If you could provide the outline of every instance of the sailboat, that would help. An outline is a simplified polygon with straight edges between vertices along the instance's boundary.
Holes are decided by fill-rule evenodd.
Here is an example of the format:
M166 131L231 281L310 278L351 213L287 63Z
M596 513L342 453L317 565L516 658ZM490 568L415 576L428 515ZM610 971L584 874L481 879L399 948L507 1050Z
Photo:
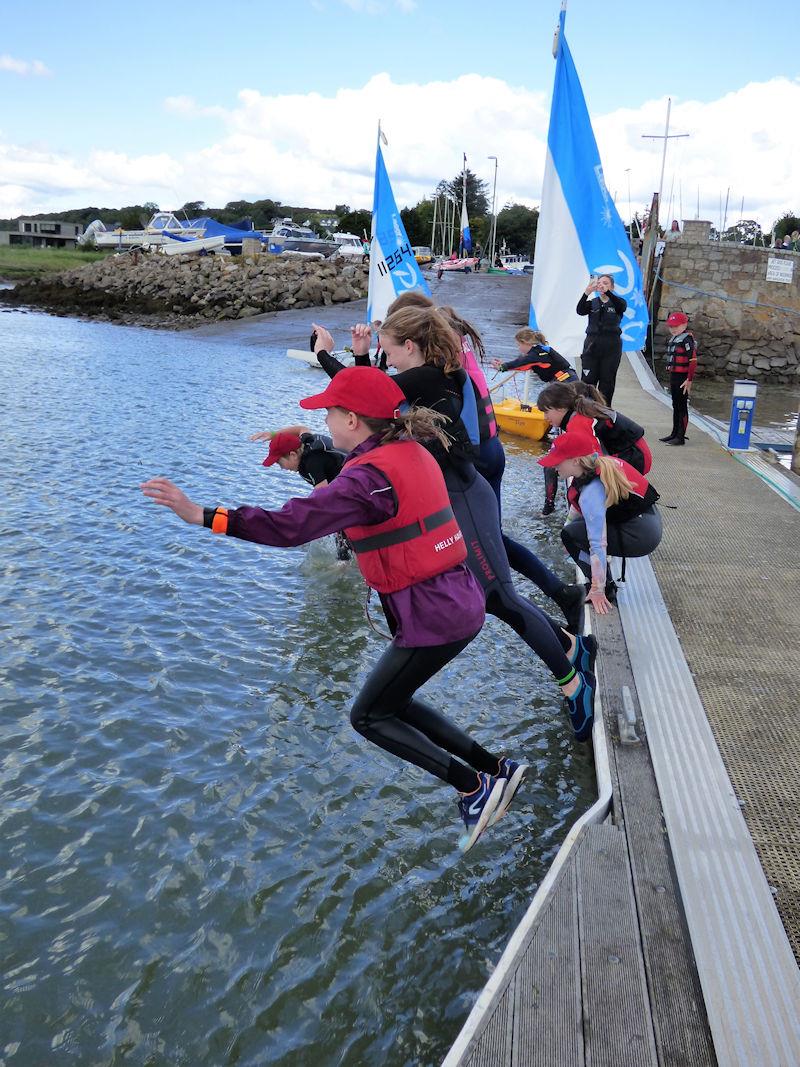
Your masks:
M522 399L507 397L493 404L496 421L502 431L536 441L544 439L550 429L550 425L541 410L529 401L529 395L531 372L526 372Z

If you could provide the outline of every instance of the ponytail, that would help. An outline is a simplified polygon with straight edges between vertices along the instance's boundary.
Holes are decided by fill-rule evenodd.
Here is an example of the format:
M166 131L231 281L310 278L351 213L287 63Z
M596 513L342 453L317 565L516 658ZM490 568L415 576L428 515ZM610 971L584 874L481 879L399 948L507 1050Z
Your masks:
M472 344L473 350L481 362L485 359L485 347L479 331L468 321L463 318L450 306L442 306L435 309L445 317L451 326L460 336L469 338Z
M598 420L614 419L614 411L606 403L603 395L595 386L581 382L577 382L572 384L575 395L574 409L576 413Z
M515 333L515 341L532 346L536 344L541 345L547 345L547 341L545 336L542 332L533 330L529 327L524 327Z
M553 409L562 409L570 412L574 407L576 402L575 383L559 382L553 382L542 389L537 398L536 405L542 411Z
M452 440L442 428L444 423L451 421L447 416L428 407L414 406L404 413L400 413L391 419L381 419L359 415L359 419L374 433L382 434L380 444L387 444L395 441L412 439L422 443L435 440L447 450L452 446Z
M578 458L578 461L583 471L587 474L594 472L598 474L605 490L607 507L612 507L622 500L626 500L634 489L633 485L612 457L594 454Z

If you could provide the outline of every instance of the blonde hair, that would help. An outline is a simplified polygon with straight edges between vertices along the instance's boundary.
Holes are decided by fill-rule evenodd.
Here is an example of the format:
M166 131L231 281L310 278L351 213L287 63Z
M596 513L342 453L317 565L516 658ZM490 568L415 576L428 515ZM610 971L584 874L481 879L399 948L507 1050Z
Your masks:
M634 489L633 485L617 464L612 457L593 454L577 458L577 462L585 474L596 472L599 476L605 490L607 507L612 507L622 500L626 500Z
M416 308L431 308L435 306L433 300L418 290L412 290L401 294L388 306L386 313L387 318L402 309L415 307Z
M443 423L451 421L447 416L428 407L414 406L408 412L399 414L391 419L382 419L359 415L359 419L374 433L381 433L381 445L394 441L411 439L421 442L436 440L446 449L451 448L452 440L442 428Z
M473 346L473 350L481 362L485 356L485 347L479 331L467 320L462 317L450 306L443 306L436 308L448 321L451 326L460 336L469 338Z
M524 327L515 333L515 341L530 345L538 344L541 345L546 345L547 341L545 336L542 332L533 330L529 327Z
M432 307L407 307L395 312L382 322L380 333L389 335L401 344L409 339L418 346L423 356L425 364L436 366L443 370L445 374L453 374L462 369L460 337L450 325L444 316Z

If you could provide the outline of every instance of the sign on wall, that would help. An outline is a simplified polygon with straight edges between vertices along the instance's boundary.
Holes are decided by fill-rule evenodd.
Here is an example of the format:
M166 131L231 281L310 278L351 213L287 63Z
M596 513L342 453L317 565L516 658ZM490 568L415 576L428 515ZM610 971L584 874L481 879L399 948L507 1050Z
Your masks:
M794 260L787 258L769 257L767 262L766 277L766 281L774 281L786 283L792 283L793 275Z

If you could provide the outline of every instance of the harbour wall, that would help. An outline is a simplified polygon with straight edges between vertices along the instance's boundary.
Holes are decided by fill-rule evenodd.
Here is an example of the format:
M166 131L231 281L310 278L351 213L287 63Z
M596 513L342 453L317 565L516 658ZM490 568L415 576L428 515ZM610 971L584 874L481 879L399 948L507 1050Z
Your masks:
M800 254L709 240L711 222L686 220L681 236L666 242L661 268L660 298L655 333L655 351L663 351L668 335L664 320L671 311L682 310L690 317L690 328L698 341L700 355L698 375L712 377L744 377L783 383L800 383ZM789 277L788 281L770 280L777 275Z
M59 313L136 324L187 328L206 322L247 318L261 313L342 303L362 298L367 294L368 266L341 259L326 261L265 254L237 257L210 255L167 256L154 253L130 253L21 283L13 289L0 292L2 301L16 305L31 305Z

